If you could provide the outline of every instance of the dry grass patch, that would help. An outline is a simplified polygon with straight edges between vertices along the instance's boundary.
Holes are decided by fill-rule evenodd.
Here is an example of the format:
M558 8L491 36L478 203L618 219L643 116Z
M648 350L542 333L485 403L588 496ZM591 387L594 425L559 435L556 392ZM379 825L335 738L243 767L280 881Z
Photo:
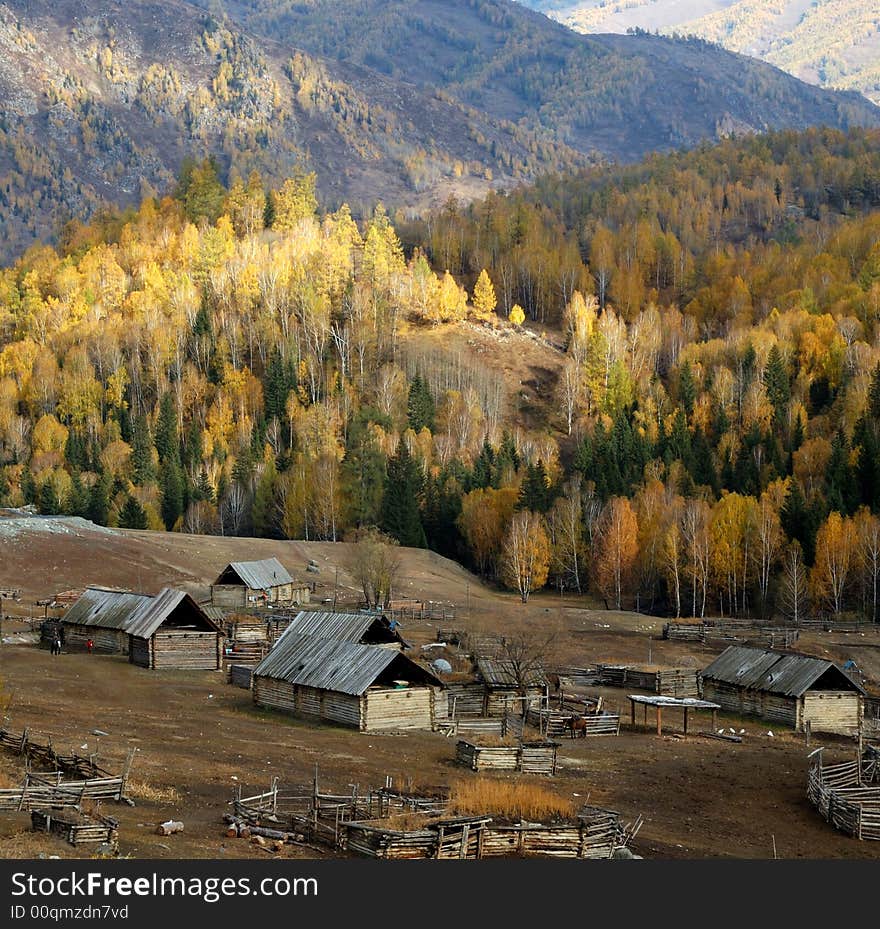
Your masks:
M542 821L553 819L565 819L573 817L575 812L574 805L570 799L560 797L551 790L539 784L526 782L514 782L482 777L468 780L461 780L454 783L451 788L449 812L455 815L489 815L503 818Z
M183 798L179 791L174 786L154 786L143 781L135 780L128 780L126 787L126 794L132 798L149 802L168 805L179 804Z

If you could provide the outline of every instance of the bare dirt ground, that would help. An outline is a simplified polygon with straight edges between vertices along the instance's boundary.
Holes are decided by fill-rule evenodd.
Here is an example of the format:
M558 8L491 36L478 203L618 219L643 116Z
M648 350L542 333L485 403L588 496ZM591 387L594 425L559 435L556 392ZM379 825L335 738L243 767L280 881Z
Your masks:
M397 786L428 787L475 775L453 765L454 741L436 733L366 734L306 722L254 708L249 692L227 685L221 673L147 672L116 657L74 654L56 657L27 643L27 624L6 619L0 649L0 679L9 702L8 725L52 736L57 747L96 750L107 767L119 766L129 746L138 747L133 773L137 806L108 805L107 812L119 819L121 854L144 858L266 857L269 853L241 839L226 839L222 816L237 784L254 793L267 788L274 775L284 784L307 785L318 767L321 784L335 788L380 786L390 774ZM562 795L619 810L627 822L645 817L634 847L648 858L773 857L773 843L780 858L880 858L880 843L859 842L832 830L805 800L807 748L802 737L757 721L720 717L719 725L747 730L740 744L693 735L681 739L676 713L664 713L664 736L630 725L624 690L596 689L625 713L621 736L561 741L561 775L548 783ZM164 584L182 584L199 593L229 560L277 555L294 574L318 580L316 599L333 598L339 567L338 603L354 603L356 594L345 564L350 555L343 545L91 530L82 525L65 532L20 527L15 536L8 524L0 529L0 586L18 586L25 592L17 610L26 615L34 598L93 581L154 591ZM456 627L502 631L527 626L556 630L556 660L577 666L602 661L707 664L718 650L661 641L661 618L593 609L588 601L541 594L524 606L513 597L491 590L454 563L427 552L403 552L402 590L457 606ZM801 636L801 649L840 660L851 657L880 682L880 634L817 633ZM0 816L0 856L76 855L64 842L30 833L28 815ZM824 744L829 761L852 757L856 746L849 740L813 736L813 746ZM436 624L408 624L403 633L416 646L436 640ZM19 784L24 769L17 757L0 757L0 783ZM170 818L185 822L183 834L156 836L155 825ZM328 852L287 845L281 855L314 858ZM322 566L318 576L303 573L310 557ZM690 732L708 728L708 720L697 718Z

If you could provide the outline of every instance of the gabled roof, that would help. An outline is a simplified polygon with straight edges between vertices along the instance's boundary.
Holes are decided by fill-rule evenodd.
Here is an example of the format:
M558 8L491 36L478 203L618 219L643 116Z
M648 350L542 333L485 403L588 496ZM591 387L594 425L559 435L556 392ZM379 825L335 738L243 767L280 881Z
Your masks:
M300 611L291 621L283 635L312 635L323 638L360 643L367 637L373 642L364 644L395 643L406 644L396 630L392 630L384 616L376 613L346 613L327 611Z
M402 679L439 686L443 686L441 681L398 651L374 645L363 645L347 641L307 635L290 634L286 632L254 671L254 675L282 680L288 683L359 696L369 688L386 669Z
M488 687L514 687L518 686L516 669L513 660L507 659L479 658L476 663L478 674ZM527 668L523 674L524 682L527 686L541 687L547 682L543 670L537 666L532 668Z
M293 583L293 578L276 557L256 561L236 562L228 564L219 575L215 584L226 583L222 578L230 573L238 577L247 588L253 590L264 590L279 586Z
M800 654L792 654L742 646L730 646L702 672L702 677L750 689L789 696L800 697L821 680L828 689L855 690L864 694L864 689L833 662Z
M195 613L200 624L214 631L220 631L216 623L207 617L193 598L183 591L164 588L156 596L96 587L88 587L62 618L63 623L98 628L113 629L144 638L150 638L181 604L186 603Z

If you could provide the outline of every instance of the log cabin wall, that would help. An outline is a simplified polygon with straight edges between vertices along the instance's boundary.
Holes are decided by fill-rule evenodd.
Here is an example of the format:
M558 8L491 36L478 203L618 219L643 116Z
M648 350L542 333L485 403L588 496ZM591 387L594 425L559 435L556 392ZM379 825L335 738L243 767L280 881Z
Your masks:
M848 691L817 691L807 691L803 698L802 717L799 728L803 729L809 720L812 731L850 735L858 732L863 710L863 701L859 693Z
M185 670L216 670L221 667L222 653L219 633L194 630L183 630L161 629L153 635L151 642L151 667L158 670L168 669Z
M364 731L370 731L388 729L431 729L433 724L433 705L434 691L429 687L411 686L401 689L378 687L369 687L364 696L365 705Z
M127 655L129 651L129 635L120 630L91 626L64 624L64 647L69 650L86 650L89 638L94 642L94 652L108 654L118 654Z

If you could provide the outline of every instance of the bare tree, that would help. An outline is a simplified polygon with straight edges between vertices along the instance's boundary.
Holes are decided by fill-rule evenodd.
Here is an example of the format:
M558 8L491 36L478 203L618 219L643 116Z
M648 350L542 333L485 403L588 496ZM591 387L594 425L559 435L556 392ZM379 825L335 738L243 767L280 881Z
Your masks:
M220 503L220 522L222 535L238 535L244 523L249 503L249 496L239 482L234 481Z
M387 607L391 599L393 588L399 574L401 563L397 540L390 537L375 528L359 530L355 540L353 555L349 566L353 576L362 589L367 606L372 609L381 609Z
M783 556L780 596L780 605L784 614L790 618L797 626L807 615L807 593L808 589L807 576L803 560L803 553L799 542L794 541L786 550Z
M538 629L530 627L513 634L505 634L501 643L498 658L507 668L519 693L524 696L528 688L545 684L547 669L555 662L558 637L558 630L553 624Z

